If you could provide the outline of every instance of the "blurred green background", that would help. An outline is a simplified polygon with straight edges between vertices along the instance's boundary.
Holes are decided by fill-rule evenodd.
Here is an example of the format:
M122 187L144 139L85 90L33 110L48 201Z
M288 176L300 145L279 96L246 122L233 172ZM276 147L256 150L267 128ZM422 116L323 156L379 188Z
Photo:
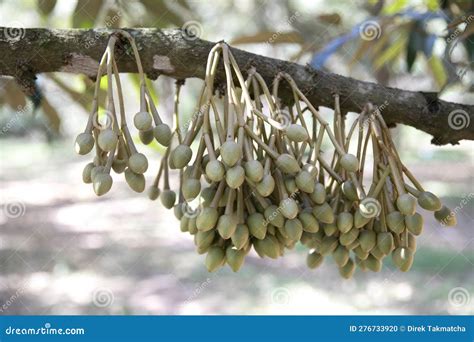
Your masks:
M410 127L398 127L392 130L402 158L426 188L440 195L445 203L458 213L458 227L444 228L428 212L422 211L426 222L424 234L418 238L418 249L412 271L401 273L388 262L380 273L357 272L353 279L343 281L330 257L318 270L308 270L305 263L306 250L301 245L278 260L260 259L252 253L237 275L227 267L209 275L203 265L204 257L196 253L191 237L180 232L178 221L157 202L150 202L145 195L131 192L121 177L115 177L113 190L102 198L96 198L91 188L81 182L82 169L90 157L78 157L73 150L74 137L84 128L92 100L93 83L84 76L58 73L38 75L36 98L26 98L12 78L0 77L0 292L0 314L382 314L469 314L474 312L474 232L473 142L462 141L459 145L438 147L430 144L431 136ZM99 0L59 1L0 1L0 26L70 28L115 27L185 27L191 23L200 38L215 41L223 39L235 46L256 53L297 62L355 78L409 90L438 91L442 99L474 105L473 84L474 19L472 1L282 1L213 1L209 0L131 1ZM162 78L150 83L158 96L159 110L170 124L173 111L174 80ZM181 95L180 110L184 120L192 114L202 81L188 79ZM127 111L131 116L138 108L137 77L123 74ZM161 149L140 146L150 160L149 182L157 170ZM365 33L359 28L372 23L375 33ZM330 120L332 111L322 108L322 113Z

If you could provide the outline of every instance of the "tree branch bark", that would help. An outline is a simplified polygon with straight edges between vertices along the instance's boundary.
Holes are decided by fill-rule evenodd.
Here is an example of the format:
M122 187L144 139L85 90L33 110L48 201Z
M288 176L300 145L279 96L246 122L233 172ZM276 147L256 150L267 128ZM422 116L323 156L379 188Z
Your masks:
M313 69L311 67L258 55L232 48L233 53L244 75L250 67L255 67L270 86L277 72L284 71L292 76L300 88L314 105L334 108L334 93L340 94L341 108L344 112L359 112L369 102L379 107L385 120L391 125L399 123L411 126L433 135L432 143L439 145L450 143L455 144L464 139L474 140L474 106L448 102L437 99L436 94L408 91L383 86ZM73 29L17 29L0 27L0 75L13 76L24 85L28 85L37 73L56 72L83 73L94 79L96 74L99 60L105 49L109 36L114 30L100 29L83 30ZM162 74L178 79L195 77L203 79L208 54L214 43L198 39L189 39L178 29L169 30L151 29L126 29L135 37L141 56L143 65L148 77L155 79ZM123 52L128 50L124 42L122 54L119 53L118 67L121 72L137 72L136 67L131 55ZM291 90L283 83L280 93L284 101L291 101ZM224 70L220 67L216 80L219 84L225 79Z

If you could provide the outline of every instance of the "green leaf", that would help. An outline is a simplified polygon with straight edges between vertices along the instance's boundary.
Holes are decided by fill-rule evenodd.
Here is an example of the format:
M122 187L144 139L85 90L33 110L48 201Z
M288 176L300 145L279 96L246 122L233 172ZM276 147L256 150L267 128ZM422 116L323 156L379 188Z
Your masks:
M407 69L408 72L411 72L412 67L416 59L418 52L423 50L424 45L424 41L426 37L424 30L418 22L415 22L410 32L407 45L406 57Z
M72 16L72 27L77 28L92 28L104 3L104 0L78 0Z
M376 58L374 62L374 66L375 70L377 70L385 64L389 63L401 54L405 46L407 41L407 37L403 36L400 36L397 40L390 45L388 49L384 50L384 51L381 55Z
M418 50L414 49L410 44L408 44L407 49L406 56L407 70L410 74L413 65L416 59Z
M300 33L295 31L281 32L264 31L253 35L246 36L242 36L232 40L230 44L234 45L243 44L263 43L276 44L290 43L299 44L303 44L304 40Z
M442 88L445 84L447 80L447 75L445 70L443 64L442 60L438 57L436 56L432 56L428 61L428 63L431 69L433 75L439 88Z

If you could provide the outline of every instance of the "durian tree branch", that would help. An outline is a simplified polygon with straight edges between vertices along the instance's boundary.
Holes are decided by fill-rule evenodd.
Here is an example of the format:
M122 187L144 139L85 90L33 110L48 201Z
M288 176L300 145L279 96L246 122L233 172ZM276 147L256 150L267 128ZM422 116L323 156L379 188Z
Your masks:
M291 75L301 90L314 105L334 108L334 95L339 93L341 110L345 112L361 112L363 107L369 102L379 107L384 118L390 126L398 123L408 125L433 135L432 143L439 145L451 143L455 144L464 139L474 141L474 106L449 102L437 99L436 93L429 93L409 91L383 86L313 69L311 67L267 57L232 48L232 52L245 76L250 67L255 67L269 85L277 74L282 71ZM18 29L0 27L0 75L14 76L27 92L32 85L36 74L48 72L64 72L85 74L92 78L96 76L99 60L106 47L109 36L114 30L100 29L81 30L77 29L50 29L36 28ZM203 79L208 54L214 43L193 37L187 37L181 30L139 29L126 29L135 37L146 74L154 80L161 74L178 79L183 79L195 77ZM122 51L117 51L119 72L137 72L130 48L124 41ZM279 93L284 101L292 101L291 89L284 82ZM222 84L225 77L224 68L220 67L215 81Z

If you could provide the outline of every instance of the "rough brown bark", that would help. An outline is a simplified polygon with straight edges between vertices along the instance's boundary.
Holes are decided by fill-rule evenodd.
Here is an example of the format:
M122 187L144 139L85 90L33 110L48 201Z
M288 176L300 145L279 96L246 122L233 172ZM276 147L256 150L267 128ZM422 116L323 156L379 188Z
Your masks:
M311 67L258 55L232 48L233 53L244 74L251 67L255 67L269 85L278 72L285 71L293 77L300 88L314 105L333 108L333 94L338 93L341 99L341 107L344 112L359 112L369 102L382 107L382 114L389 125L399 123L411 126L433 135L432 143L440 145L450 143L455 144L463 139L474 140L474 106L454 103L438 100L435 94L402 90L383 86L313 69ZM98 29L85 30L69 29L22 29L12 37L11 28L0 28L0 75L14 76L26 87L36 74L47 72L59 72L82 73L94 78L97 68L99 59L104 51L109 36L114 30ZM145 71L150 78L154 79L161 74L180 79L194 77L203 78L208 53L214 43L198 39L186 39L181 30L139 29L127 29L137 40ZM120 72L137 72L131 54L121 53L118 62ZM283 99L291 99L289 90L284 83L280 92ZM222 68L218 72L217 82L222 82L224 73ZM464 122L451 122L461 115ZM128 48L124 44L124 52Z

